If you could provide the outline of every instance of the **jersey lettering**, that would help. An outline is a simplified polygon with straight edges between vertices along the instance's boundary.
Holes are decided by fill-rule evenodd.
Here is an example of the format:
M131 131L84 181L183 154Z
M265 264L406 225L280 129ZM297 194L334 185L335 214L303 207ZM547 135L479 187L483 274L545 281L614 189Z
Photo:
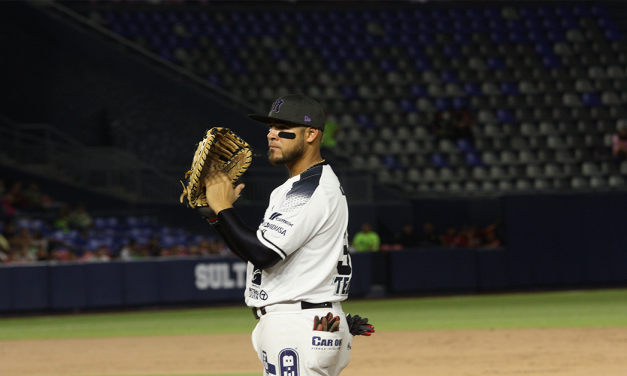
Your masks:
M338 275L336 275L333 281L335 288L334 294L341 296L347 296L349 291L352 272L351 261L350 254L348 248L348 235L349 234L345 233L343 249L343 252L341 257L337 264L337 271Z

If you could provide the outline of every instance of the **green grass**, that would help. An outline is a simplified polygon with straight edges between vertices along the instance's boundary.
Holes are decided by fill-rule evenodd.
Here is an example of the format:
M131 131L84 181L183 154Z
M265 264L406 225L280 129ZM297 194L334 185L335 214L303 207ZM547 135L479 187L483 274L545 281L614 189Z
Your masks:
M627 327L627 289L613 290L470 296L349 301L344 303L345 312L368 317L378 331L389 331L435 329L460 329L550 327ZM83 314L0 319L0 339L62 338L162 335L251 333L256 323L249 309L243 306L239 307L133 312L127 313Z

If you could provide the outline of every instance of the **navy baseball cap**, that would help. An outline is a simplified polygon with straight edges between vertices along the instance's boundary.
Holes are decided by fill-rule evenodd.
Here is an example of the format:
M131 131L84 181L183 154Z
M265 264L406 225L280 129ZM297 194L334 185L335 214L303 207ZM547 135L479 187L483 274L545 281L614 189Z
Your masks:
M252 114L247 116L256 121L267 123L275 122L293 126L299 126L312 127L324 131L325 125L325 114L320 104L312 98L304 94L290 94L277 99L273 104L268 116Z

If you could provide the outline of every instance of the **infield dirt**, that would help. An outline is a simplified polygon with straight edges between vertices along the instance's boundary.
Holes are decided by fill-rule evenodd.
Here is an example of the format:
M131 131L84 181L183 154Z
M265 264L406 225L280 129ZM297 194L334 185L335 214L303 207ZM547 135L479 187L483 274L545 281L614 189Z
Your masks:
M354 340L350 365L341 376L400 375L460 376L490 375L579 376L599 375L610 376L627 375L627 328L564 328L558 329L442 330L429 330L406 332L379 332L369 338L359 337ZM235 373L247 373L262 374L261 366L252 348L249 334L231 335L202 335L76 339L12 340L0 341L0 376L93 376L132 375L175 375Z

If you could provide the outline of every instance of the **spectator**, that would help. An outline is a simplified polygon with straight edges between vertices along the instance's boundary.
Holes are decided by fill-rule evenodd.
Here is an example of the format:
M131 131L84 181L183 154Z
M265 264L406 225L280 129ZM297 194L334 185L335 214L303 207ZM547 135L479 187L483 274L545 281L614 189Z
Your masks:
M463 248L468 247L469 243L468 229L466 225L464 225L460 231L453 237L452 243L451 245L456 248Z
M130 240L129 244L124 245L120 251L119 257L121 260L128 261L139 257L137 248L137 244L135 240Z
M83 204L79 204L74 211L70 214L68 219L68 223L72 228L83 229L91 227L93 223L93 219L86 210Z
M441 241L438 235L436 234L434 225L430 222L425 222L423 225L423 232L422 236L420 240L420 246L424 246L426 247L433 246L437 246L441 245Z
M453 111L449 109L445 111L438 111L435 115L431 128L434 135L442 138L446 138L453 137L455 132L453 125L454 117Z
M337 143L336 139L338 133L340 129L338 124L334 121L330 120L327 120L325 126L325 131L324 129L321 145L321 147L330 149L335 147Z
M0 233L0 263L5 263L9 261L11 252L11 247L8 241L4 235L4 234Z
M13 206L17 209L23 209L28 207L28 201L22 190L22 184L19 180L13 184L11 189L8 194L12 196L13 202Z
M502 242L496 237L496 233L492 232L491 232L487 234L487 235L485 242L482 246L482 248L495 248L500 247L502 246Z
M441 242L442 246L447 247L453 247L455 238L457 235L457 231L455 227L451 226L447 230L445 234L441 236Z
M405 248L418 247L420 244L421 240L418 234L415 233L412 223L407 223L402 226L401 231L396 237L396 243L401 245Z
M373 231L372 226L368 223L363 223L361 231L357 233L353 239L353 247L357 252L364 251L378 251L380 244L380 239L377 233Z
M0 201L0 217L8 218L12 218L17 214L17 210L14 205L15 200L13 195L9 191Z
M38 210L42 209L42 204L43 194L40 190L39 186L37 182L31 182L28 188L24 190L23 194L24 194L28 207L34 210Z
M455 113L453 126L454 130L454 138L466 138L472 140L473 136L472 131L472 127L474 123L474 118L471 112L468 109L464 108Z
M109 255L110 251L109 248L103 245L98 248L94 256L94 261L109 261L112 259Z
M617 133L613 135L612 140L612 155L615 160L620 161L627 160L627 124L619 124L617 128Z
M54 227L59 230L61 230L66 233L69 232L69 222L71 213L68 204L63 203L60 208L56 218L54 222Z

